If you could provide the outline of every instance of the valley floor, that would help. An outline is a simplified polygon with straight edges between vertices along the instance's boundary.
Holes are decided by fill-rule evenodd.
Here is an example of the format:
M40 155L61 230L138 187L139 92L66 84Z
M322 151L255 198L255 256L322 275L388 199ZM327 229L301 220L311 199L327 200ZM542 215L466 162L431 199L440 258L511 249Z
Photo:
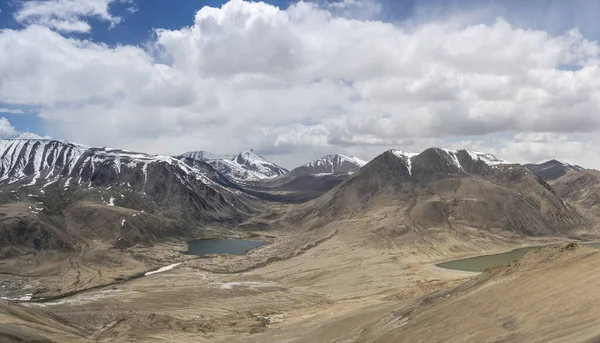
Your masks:
M370 217L369 222L360 220L337 222L318 231L284 231L272 236L272 244L242 256L223 256L207 259L180 256L171 253L174 247L169 245L135 253L151 255L164 266L181 263L169 270L121 283L82 292L52 301L26 304L29 308L47 310L89 330L89 339L104 342L122 341L133 342L337 342L372 342L377 336L364 336L379 321L423 296L452 289L479 274L451 271L435 267L435 263L454 258L501 252L525 245L542 245L562 241L558 239L525 239L510 236L464 237L442 231L418 237L389 238L384 241L377 239L377 226Z

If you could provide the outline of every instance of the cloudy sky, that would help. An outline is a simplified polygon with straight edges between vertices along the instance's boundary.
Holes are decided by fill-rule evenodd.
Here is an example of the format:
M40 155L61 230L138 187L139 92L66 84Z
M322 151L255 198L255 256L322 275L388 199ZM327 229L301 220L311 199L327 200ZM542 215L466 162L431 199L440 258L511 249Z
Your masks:
M515 162L538 162L553 158L600 169L600 22L596 20L600 1L513 1L509 0L487 1L332 0L298 1L284 0L263 2L202 0L12 0L0 2L0 137L15 137L28 132L93 145L108 146L153 153L172 154L201 149L216 153L234 153L251 147L287 168L336 151L369 159L391 147L417 152L431 146L489 151Z

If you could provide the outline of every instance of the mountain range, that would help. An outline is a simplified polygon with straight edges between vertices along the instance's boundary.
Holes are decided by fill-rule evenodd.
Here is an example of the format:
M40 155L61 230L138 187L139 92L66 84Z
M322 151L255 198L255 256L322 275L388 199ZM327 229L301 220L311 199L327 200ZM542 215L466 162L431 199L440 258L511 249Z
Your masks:
M263 157L252 149L245 151L233 156L211 154L203 151L187 152L177 158L182 159L191 159L197 161L203 161L209 164L216 170L231 180L239 182L250 181L256 181L274 178L286 174L288 170L268 161Z
M350 218L371 216L374 211L378 213L388 213L385 226L408 232L430 228L443 228L467 232L471 229L514 232L523 235L549 235L568 232L575 228L587 225L587 220L559 197L551 187L528 169L518 164L514 164L491 155L463 150L453 151L431 147L418 154L392 150L384 152L326 194L305 205L306 211L302 216L302 220L313 221L315 226L321 226L334 221Z
M507 249L524 244L547 244L566 239L595 239L600 218L600 172L554 161L538 165L521 165L484 152L430 148L417 153L391 149L368 161L333 153L288 171L250 149L235 155L215 155L200 150L170 157L103 147L91 147L53 139L0 140L0 297L40 301L80 324L93 317L99 329L90 330L109 342L126 337L148 337L166 332L177 334L184 328L197 339L198 329L228 332L252 325L248 332L258 332L268 324L267 317L296 308L306 311L344 305L347 299L381 300L386 308L396 299L409 299L457 284L452 275L435 272L434 261ZM241 256L228 255L206 258L182 254L187 241L214 238L262 239L271 243ZM74 326L65 327L42 311L26 310L0 300L0 317L13 321L17 327L38 329L35 319L44 320L58 337L71 333L87 335ZM193 312L188 324L181 321L187 313L179 304L195 301L194 306L212 306L207 323ZM456 301L447 311L432 304L420 309L433 323L464 305ZM568 257L575 251L583 259L589 252L565 249L548 253ZM477 280L470 284L478 291L496 284ZM450 293L473 301L464 287ZM178 266L179 270L150 277L148 271L161 272ZM491 294L500 300L507 290L499 287ZM528 269L518 266L511 269L528 278ZM237 309L223 317L220 313L228 307ZM390 326L373 325L373 330L388 330ZM530 261L549 263L544 255ZM587 273L562 273L555 275L583 275ZM429 337L425 330L414 337ZM476 309L486 312L483 301ZM113 310L128 305L123 312Z
M0 210L3 214L0 220L0 253L7 249L13 252L22 248L26 251L53 248L74 248L78 241L100 238L111 241L117 246L127 246L141 243L145 244L170 237L183 237L191 235L198 224L217 221L235 221L251 213L255 202L252 198L228 186L227 180L208 165L194 168L173 157L138 153L116 149L89 147L57 140L0 140ZM81 229L91 224L97 225L95 231Z
M374 211L393 211L389 224L408 231L432 227L454 230L460 227L488 231L503 230L525 235L553 235L589 225L589 217L582 215L596 208L600 191L598 176L591 172L585 174L577 167L552 161L537 168L511 163L491 154L464 150L452 151L433 147L417 154L390 149L369 162L339 154L327 155L289 171L269 161L252 149L232 156L210 154L203 151L189 152L175 157L147 154L103 147L91 147L53 139L0 140L0 256L16 256L38 251L78 249L81 245L100 240L114 247L124 248L172 239L179 240L198 236L209 224L234 225L261 212L268 202L303 203L293 212L295 225L322 226L344 218L367 217ZM555 189L544 181L553 169L569 171L563 178L555 181Z

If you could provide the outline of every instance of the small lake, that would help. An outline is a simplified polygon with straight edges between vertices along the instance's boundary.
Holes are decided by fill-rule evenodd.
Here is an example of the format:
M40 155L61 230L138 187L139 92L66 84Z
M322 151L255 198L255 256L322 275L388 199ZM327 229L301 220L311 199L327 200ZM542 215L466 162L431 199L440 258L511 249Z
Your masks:
M236 255L244 255L247 251L269 244L265 241L236 239L201 239L188 242L188 250L184 254L195 255L220 254L224 254L226 253Z
M456 270L474 272L481 272L489 268L499 265L513 263L530 251L544 247L542 246L535 246L533 247L528 247L516 249L509 252L491 255L484 255L471 258L456 260L438 264L436 265L442 268ZM585 244L585 245L593 248L600 249L600 243Z

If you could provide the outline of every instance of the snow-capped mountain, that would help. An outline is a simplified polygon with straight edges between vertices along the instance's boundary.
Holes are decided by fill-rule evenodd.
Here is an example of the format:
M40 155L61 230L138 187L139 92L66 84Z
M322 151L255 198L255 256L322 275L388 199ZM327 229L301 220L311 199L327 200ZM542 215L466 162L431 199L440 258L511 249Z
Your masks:
M557 179L562 176L570 172L575 172L584 170L585 168L577 165L573 165L566 163L561 162L554 159L540 164L526 164L525 166L535 174L541 178L548 181Z
M246 169L260 175L263 175L267 178L273 178L287 173L288 170L277 165L267 160L255 151L253 149L249 149L251 150L242 152L235 157L234 157L233 161L242 166Z
M124 175L135 174L139 173L140 179L147 181L148 175L148 168L155 164L171 168L180 175L190 176L208 185L212 182L201 174L173 157L138 153L116 149L107 148L89 147L59 140L45 139L18 139L14 140L0 140L0 183L12 184L26 182L27 186L46 185L63 180L66 187L85 183L92 187L101 182L116 183Z
M255 200L237 189L219 181L219 176L211 166L202 161L197 167L193 167L173 157L141 153L109 148L89 147L59 140L45 139L16 139L12 140L0 140L0 206L11 202L20 212L13 218L4 220L0 226L0 236L9 238L0 242L0 251L7 246L38 250L49 249L68 249L74 247L78 239L100 239L112 242L116 247L127 247L137 244L145 244L171 237L190 238L199 227L209 222L220 222L241 220L252 211Z
M87 148L83 146L57 140L31 139L18 139L16 140L0 140L0 184L10 184L29 179L29 185L35 185L40 179L45 180L62 176L68 176L74 168L76 163Z
M289 174L294 175L340 174L349 174L357 171L368 162L364 161L355 157L350 157L339 154L331 154L293 169Z
M233 181L256 181L273 178L287 173L287 170L267 160L255 151L251 149L230 157L228 156L211 154L204 151L189 152L177 157L181 160L188 158L198 161L199 160L204 161L209 164L217 171Z
M395 149L389 150L393 155L401 159L407 169L408 174L412 176L415 157L419 156L421 161L425 158L428 162L426 166L427 171L433 168L437 170L449 173L470 171L477 162L488 166L507 165L512 163L490 153L462 150L450 150L439 148L431 148L419 153L413 153Z
M34 193L44 194L50 188L60 193L71 192L79 192L81 198L89 198L107 202L112 198L111 204L133 207L143 203L147 206L191 206L197 208L204 208L205 212L198 212L199 217L206 216L223 211L236 212L235 204L236 192L213 181L199 169L190 167L185 163L173 157L140 153L103 147L89 147L59 140L45 139L17 139L13 140L0 140L0 186L6 186L12 189L19 189L24 187ZM90 190L103 191L106 195L95 196ZM112 196L113 191L119 196Z

